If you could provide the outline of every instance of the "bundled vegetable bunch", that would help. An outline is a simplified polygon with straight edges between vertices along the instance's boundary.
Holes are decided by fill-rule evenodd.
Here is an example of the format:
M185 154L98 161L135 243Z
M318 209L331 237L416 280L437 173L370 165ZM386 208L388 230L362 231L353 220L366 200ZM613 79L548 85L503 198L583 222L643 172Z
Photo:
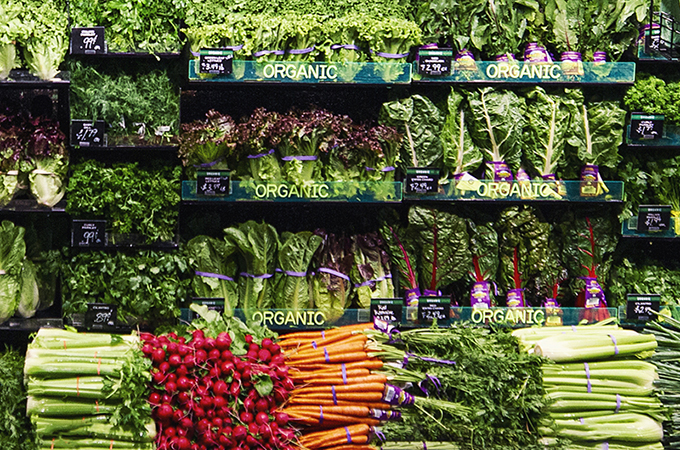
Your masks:
M330 235L323 230L279 233L270 224L249 221L224 229L224 240L201 236L194 237L188 244L189 264L195 275L193 282L194 290L199 296L224 299L226 312L229 317L235 308L240 307L248 313L260 309L317 309L323 312L328 320L338 319L350 305L355 304L361 308L369 308L371 298L389 298L394 296L388 257L383 248L383 241L377 233L367 233L349 237Z
M0 113L0 206L6 205L23 189L30 188L30 192L39 204L49 207L55 206L64 196L68 164L69 160L64 135L56 121L42 117L32 117L6 109Z
M634 112L643 112L649 114L663 114L665 121L664 126L668 125L672 127L680 124L680 81L670 80L668 82L651 74L637 73L634 85L625 92L624 99L624 103L629 111Z
M213 111L208 111L205 121L197 121L183 125L180 140L180 157L190 178L194 176L196 169L233 169L235 179L262 181L285 181L299 185L316 180L339 181L394 181L394 169L399 159L398 148L403 137L391 127L354 124L349 117L333 114L323 109L292 110L284 115L259 108L235 126L231 118Z
M150 380L150 362L143 357L139 336L135 335L88 334L56 329L41 328L27 349L24 369L28 396L26 412L33 424L41 450L69 448L107 449L119 447L152 450L156 432L147 400L147 384Z
M677 267L669 266L669 264L658 261L648 260L640 263L636 263L624 257L619 263L612 267L611 276L608 290L612 295L612 304L624 305L626 301L627 294L632 293L644 294L649 293L659 294L661 305L678 305L677 293L680 289L680 271Z
M69 42L68 31L68 15L65 1L61 0L49 2L42 2L35 0L10 0L0 5L0 80L7 79L12 69L26 66L32 74L44 80L52 80L59 72L59 67L63 61L67 51ZM19 54L22 54L25 65L20 62Z
M654 395L654 383L658 376L654 365L639 360L653 355L658 343L653 335L639 333L602 322L592 326L529 328L516 330L512 334L520 339L525 350L548 359L554 363L544 363L542 379L551 420L545 420L540 431L547 443L560 439L570 439L574 445L592 446L594 442L612 445L647 445L649 449L662 449L661 440L663 436L662 423L667 418L662 403Z
M179 24L184 15L184 7L183 3L167 0L157 0L149 1L129 0L122 2L90 2L82 0L70 1L69 6L70 17L73 27L82 27L105 26L106 42L109 52L120 53L140 52L145 53L179 53L182 45L179 35Z
M131 253L94 251L80 253L73 256L63 266L62 285L62 312L65 318L75 314L86 314L88 303L104 303L116 305L118 320L145 328L174 323L180 315L179 304L189 296L190 282L187 259L179 253L144 250Z
M109 241L114 244L137 240L143 243L164 242L174 241L177 229L178 207L180 199L180 181L181 167L160 164L154 165L149 168L142 167L137 163L115 163L110 166L104 163L93 160L86 160L71 167L72 171L67 188L68 193L66 211L74 216L84 218L104 218L108 221Z
M72 119L95 121L102 120L107 124L106 130L109 146L166 145L177 143L179 132L179 88L171 79L173 72L169 69L141 62L128 64L111 69L110 66L97 66L76 61L70 63L70 106Z
M205 307L196 309L202 318L192 324L196 327L190 336L179 336L173 332L158 336L143 333L144 345L142 350L152 362L152 391L148 398L158 430L157 450L203 448L272 448L291 449L295 434L288 424L288 417L277 410L286 400L293 386L279 345L273 342L267 328L250 329L236 319L222 317Z
M30 419L26 416L26 390L23 380L24 357L18 351L11 348L5 348L0 354L0 377L3 381L0 387L0 400L4 406L0 418L0 441L7 450L35 450L37 447L33 430L30 423Z

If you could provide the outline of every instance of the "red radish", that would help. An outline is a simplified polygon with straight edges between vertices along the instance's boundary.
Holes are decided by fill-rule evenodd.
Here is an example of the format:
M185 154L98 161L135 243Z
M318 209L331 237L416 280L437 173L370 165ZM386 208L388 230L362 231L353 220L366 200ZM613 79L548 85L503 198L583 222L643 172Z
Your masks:
M147 332L143 332L141 333L140 334L140 339L144 341L149 341L154 339L155 338L153 334Z
M252 420L254 419L253 414L247 411L243 411L240 415L240 421L246 424L249 424L254 421Z
M222 373L226 375L230 374L234 369L234 365L232 362L228 361L227 361L223 363L222 364L220 368Z
M154 384L160 385L164 383L166 379L166 375L159 371L158 372L154 372L152 373L152 377Z
M178 409L174 411L172 417L173 421L176 423L180 422L184 417L184 413L179 409Z
M163 346L167 345L169 342L167 336L162 335L157 338L160 345Z
M220 444L226 446L224 447L229 447L233 446L233 441L227 436L231 434L231 429L229 429L229 432L225 432L224 428L222 432L224 433L219 436L219 440Z
M159 393L155 392L154 392L149 395L149 399L148 400L150 404L155 405L159 405L161 400L161 396Z
M208 409L205 414L208 419L211 420L216 417L216 413L215 413L214 409Z
M168 353L173 354L177 353L178 351L178 344L175 342L169 342L166 349Z
M246 359L254 361L257 359L258 353L258 352L253 350L249 350L246 354Z
M268 402L266 398L261 398L256 402L255 407L256 411L260 412L267 411L269 408L269 400Z
M204 396L206 397L202 397L199 403L200 407L201 407L206 410L212 408L213 404L213 398L209 396Z
M225 395L228 391L228 386L226 382L222 380L217 380L212 386L212 390L215 395L220 396Z
M268 350L264 349L260 349L262 350L259 350L258 355L259 360L265 363L269 363L271 359L271 354Z
M154 347L150 344L149 343L145 343L142 347L142 351L147 357L151 356L154 351Z
M190 398L191 398L189 393L185 391L179 393L177 398L180 403L183 404L184 404L190 400Z
M261 343L261 346L264 348L270 348L273 343L273 341L269 338L264 338Z
M259 433L263 438L268 439L272 436L272 432L271 428L268 423L264 423L266 424L262 424L259 428Z
M195 364L195 359L193 355L191 354L187 354L184 358L184 364L189 370L189 368L193 368Z
M253 342L253 336L249 334L246 334L244 337L245 342L249 344Z
M177 386L175 382L169 381L167 382L166 382L164 386L166 391L171 394L175 393L177 390Z
M172 401L172 396L171 396L167 394L163 394L161 399L162 403L166 403L170 404Z
M193 429L194 425L192 420L188 417L185 417L181 419L179 423L179 427L185 429Z
M277 344L271 344L273 345L269 346L269 350L273 355L277 355L280 354L281 350L280 346Z
M259 441L254 437L252 435L248 435L246 438L246 443L251 449L255 449L259 447L260 445Z
M178 346L178 353L183 357L190 353L191 351L191 347L188 345L182 344Z
M169 421L172 416L173 412L173 408L167 403L163 403L157 408L156 413L160 421Z
M163 435L169 438L171 438L175 436L176 435L176 431L174 427L168 427L163 430Z
M248 425L248 429L249 433L253 434L257 434L259 430L259 426L254 422L252 422Z
M221 374L221 370L220 370L219 366L215 366L211 368L209 372L210 377L215 378L220 378Z
M202 432L200 433L204 432L210 428L211 424L207 419L200 419L196 425L196 427L197 431Z
M274 434L278 433L279 429L279 428L278 424L274 421L275 422L271 422L269 426L270 426L272 433Z
M204 339L204 333L202 330L198 329L192 332L192 336L194 340L199 339Z
M217 416L222 418L227 423L226 421L229 420L228 424L232 422L229 419L230 412L231 412L229 408L225 407L217 408L216 406L217 410L217 413L216 411ZM221 397L215 397L218 398L223 398Z
M255 403L251 397L247 397L243 402L243 406L246 411L253 411L255 407Z
M168 362L171 367L177 367L181 365L182 363L182 358L179 354L175 353L176 354L172 354L168 359Z
M166 382L171 382L176 383L177 379L177 375L175 373L171 373L167 375Z
M235 369L241 373L248 363L245 361L239 358L234 358Z
M205 410L199 406L197 405L196 404L193 408L193 412L196 417L200 419L201 419L205 418L206 414Z
M205 339L204 345L204 349L208 351L215 349L215 339L209 337Z
M177 386L180 391L186 391L191 388L192 383L191 382L187 377L183 376L177 379Z
M183 364L176 368L175 373L176 373L178 377L186 376L188 374L188 370L186 366Z
M230 347L232 340L230 336L227 332L223 332L218 335L218 336L215 342L215 347L222 351L226 350Z
M260 346L255 343L251 343L249 346L249 350L247 351L251 351L258 352L260 350Z
M221 355L221 353L218 349L214 348L208 352L208 359L211 360L216 360L220 359Z
M236 381L235 381L231 383L230 390L229 389L230 394L234 396L238 396L240 392L240 384Z
M268 423L269 421L269 417L267 413L263 412L258 412L255 418L255 420L258 425L262 425Z
M159 370L164 373L167 373L170 369L170 364L166 361L162 361L158 366Z
M276 414L275 418L276 422L279 426L280 427L286 426L289 420L288 414L280 412Z
M175 446L177 450L190 450L191 448L191 444L189 440L185 437L179 437L175 442Z
M279 354L271 358L270 363L270 365L274 366L278 368L279 367L284 366L285 362L285 360L283 356Z
M195 363L197 364L201 364L205 362L207 358L207 354L205 350L201 349L200 349L196 351L195 356Z
M203 339L196 339L191 342L191 346L195 349L203 349L203 348L205 344L205 340Z

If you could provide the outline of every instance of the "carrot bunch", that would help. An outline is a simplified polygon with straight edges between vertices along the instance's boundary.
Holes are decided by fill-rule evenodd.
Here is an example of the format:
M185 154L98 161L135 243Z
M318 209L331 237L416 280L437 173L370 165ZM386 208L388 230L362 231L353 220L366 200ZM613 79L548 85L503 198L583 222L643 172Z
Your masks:
M295 385L285 406L281 411L287 414L291 421L304 427L299 442L301 447L312 450L369 450L373 428L385 420L400 418L400 412L391 410L391 405L384 400L388 379L385 374L375 372L383 367L382 360L370 356L366 347L368 337L361 332L373 328L373 324L367 323L318 332L302 332L283 335L279 344L284 352L290 375Z

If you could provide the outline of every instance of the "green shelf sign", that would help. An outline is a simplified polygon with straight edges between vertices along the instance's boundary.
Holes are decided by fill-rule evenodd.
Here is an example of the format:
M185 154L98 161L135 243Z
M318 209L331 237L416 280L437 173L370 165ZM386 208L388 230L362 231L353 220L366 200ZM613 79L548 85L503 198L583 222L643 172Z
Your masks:
M192 58L189 62L189 72L188 77L190 82L265 82L288 83L325 84L341 83L364 84L407 84L411 82L412 65L408 63L339 62L269 61L264 62L236 60L232 60L232 73L217 75L199 73L198 60Z
M182 181L182 200L189 201L227 202L248 201L293 202L330 202L337 201L348 202L389 203L400 202L402 198L402 184L398 182L333 182L313 181L300 186L292 183L280 182L231 181L231 194L227 196L215 197L198 196L196 181Z

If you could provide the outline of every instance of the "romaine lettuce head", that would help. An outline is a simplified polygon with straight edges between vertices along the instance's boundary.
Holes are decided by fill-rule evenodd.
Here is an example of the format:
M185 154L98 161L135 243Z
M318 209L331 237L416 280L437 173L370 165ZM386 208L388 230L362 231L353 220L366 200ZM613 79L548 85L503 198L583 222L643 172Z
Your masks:
M34 316L40 302L39 292L36 267L29 259L24 260L20 278L20 288L18 300L17 311L21 317L29 318Z
M65 183L68 160L61 155L49 158L35 160L36 167L29 175L29 181L31 192L39 204L52 207L58 203L64 196L66 186Z

